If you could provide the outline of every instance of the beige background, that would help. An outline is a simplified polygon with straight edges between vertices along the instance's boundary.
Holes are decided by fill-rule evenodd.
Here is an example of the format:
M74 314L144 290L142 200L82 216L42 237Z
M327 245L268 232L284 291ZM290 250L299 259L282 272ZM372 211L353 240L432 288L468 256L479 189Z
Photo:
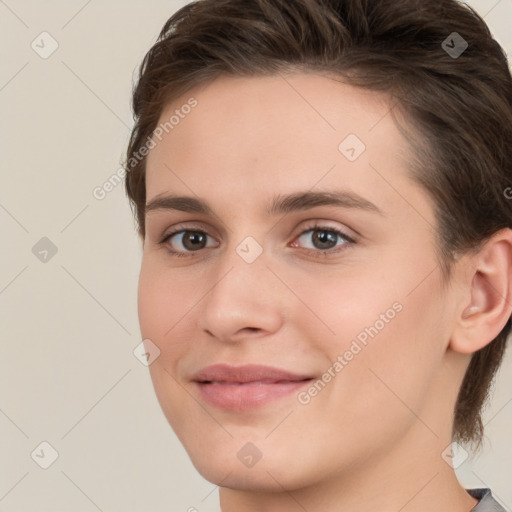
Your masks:
M136 305L136 287L141 254L123 185L118 186L99 201L92 192L117 171L131 128L130 96L133 73L169 15L187 2L167 1L56 1L0 0L0 125L2 146L0 201L0 223L2 235L0 275L0 317L2 329L0 399L0 511L155 511L216 510L219 489L199 476L165 420L154 394L147 368L134 356L133 351L140 342ZM482 456L467 460L457 471L465 487L491 487L498 500L512 510L511 468L512 450L512 360L510 353L497 381L493 401L486 414L487 436ZM512 49L512 0L476 0L468 2L481 13L508 54ZM59 45L53 54L44 59L31 47L32 41L40 53ZM51 450L44 441L59 453L57 459L45 470L39 465L51 462ZM47 237L58 251L53 255L47 241Z

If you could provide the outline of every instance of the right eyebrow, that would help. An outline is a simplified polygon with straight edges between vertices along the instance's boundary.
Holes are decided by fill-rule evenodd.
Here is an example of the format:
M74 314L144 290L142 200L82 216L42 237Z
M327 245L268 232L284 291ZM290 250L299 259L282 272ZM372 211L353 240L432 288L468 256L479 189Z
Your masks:
M145 209L146 213L157 210L176 210L185 212L205 214L206 215L213 215L213 211L205 201L202 201L194 197L167 195L165 196L157 196L145 205Z

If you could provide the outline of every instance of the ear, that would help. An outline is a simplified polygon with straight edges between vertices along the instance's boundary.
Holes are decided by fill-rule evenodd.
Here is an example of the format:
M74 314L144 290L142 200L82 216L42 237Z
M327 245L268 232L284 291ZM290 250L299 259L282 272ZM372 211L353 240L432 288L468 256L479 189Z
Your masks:
M469 354L477 351L493 341L506 324L512 313L512 229L506 228L494 234L482 247L477 253L469 257L464 263L467 271L461 300L458 309L454 330L451 337L449 346L456 352Z

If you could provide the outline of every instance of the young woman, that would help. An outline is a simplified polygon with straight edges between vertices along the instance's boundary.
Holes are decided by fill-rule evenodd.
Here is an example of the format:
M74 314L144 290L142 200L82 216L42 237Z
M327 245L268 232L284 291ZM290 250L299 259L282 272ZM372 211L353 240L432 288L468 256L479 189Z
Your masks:
M512 82L505 55L479 15L453 0L202 0L183 7L166 22L158 40L145 57L133 95L135 123L126 158L126 185L144 246L139 286L139 318L153 384L164 414L201 475L219 486L221 512L278 511L422 512L436 509L457 512L503 511L489 489L464 489L456 478L453 447L478 446L483 434L481 410L505 350L512 308L512 204L507 193L512 182Z

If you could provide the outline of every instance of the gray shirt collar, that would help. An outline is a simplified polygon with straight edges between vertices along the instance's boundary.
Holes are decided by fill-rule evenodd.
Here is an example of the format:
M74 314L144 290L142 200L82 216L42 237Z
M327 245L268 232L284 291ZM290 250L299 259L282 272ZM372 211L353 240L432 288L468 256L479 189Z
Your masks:
M489 488L480 488L476 489L465 489L473 498L479 499L479 503L469 512L507 512L505 508L495 500Z

